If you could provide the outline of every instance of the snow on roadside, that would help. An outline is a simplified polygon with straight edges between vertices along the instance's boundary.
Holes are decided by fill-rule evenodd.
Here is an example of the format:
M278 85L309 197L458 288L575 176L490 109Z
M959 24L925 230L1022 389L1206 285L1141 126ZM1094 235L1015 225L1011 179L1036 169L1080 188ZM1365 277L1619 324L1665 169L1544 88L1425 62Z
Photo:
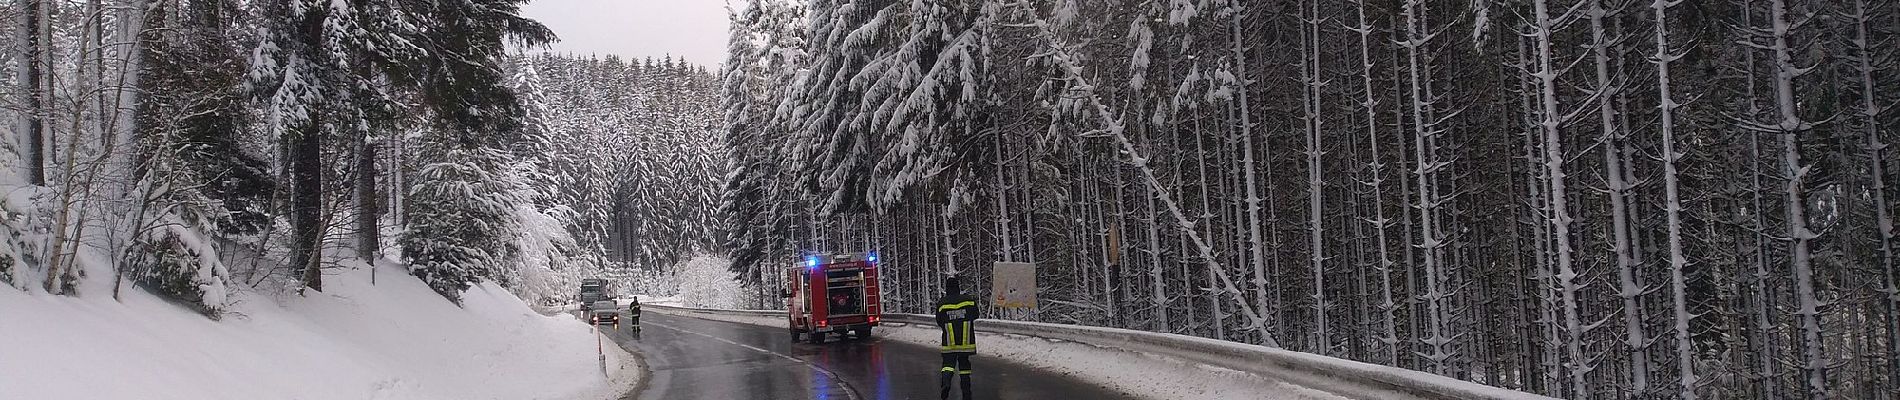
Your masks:
M1049 371L1058 371L1098 386L1149 399L1214 400L1241 399L1264 400L1347 400L1341 396L1248 373L1204 365L1164 356L1137 353L1070 342L1009 334L979 333L979 357L994 357ZM928 346L937 346L940 337L935 328L899 323L887 323L876 330L875 336ZM785 323L782 317L678 313L653 307L649 310L705 319L777 327Z
M638 298L643 305L655 305L681 307L683 306L683 302L679 296L657 296L639 295Z
M102 293L80 298L38 295L0 287L0 398L59 399L597 399L618 397L638 380L638 368L631 356L613 345L598 346L590 328L568 314L541 316L503 288L484 283L464 294L464 307L454 307L396 266L383 265L376 287L369 284L369 269L361 267L326 279L326 292L280 298L241 292L224 320L213 321L139 290L127 290L121 303ZM610 372L603 376L597 348L606 349Z
M1347 398L1239 371L1187 362L1176 358L1108 349L1071 342L1010 334L979 334L979 356L997 357L1045 370L1060 371L1096 385L1152 399L1348 400ZM940 335L934 328L908 326L882 331L884 337L936 347Z
M729 269L731 261L723 257L700 255L675 266L677 270L678 298L687 307L720 309L742 307L746 302L748 293L739 282L735 281Z

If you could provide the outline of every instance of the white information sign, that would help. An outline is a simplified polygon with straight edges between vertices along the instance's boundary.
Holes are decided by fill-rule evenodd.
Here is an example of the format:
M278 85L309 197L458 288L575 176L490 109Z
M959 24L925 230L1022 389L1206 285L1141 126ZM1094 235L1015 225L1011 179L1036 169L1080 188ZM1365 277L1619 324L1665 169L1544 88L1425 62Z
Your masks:
M992 304L996 307L1007 309L1033 309L1037 307L1037 292L1036 267L1033 263L995 262L993 270L993 286L991 292L994 296Z

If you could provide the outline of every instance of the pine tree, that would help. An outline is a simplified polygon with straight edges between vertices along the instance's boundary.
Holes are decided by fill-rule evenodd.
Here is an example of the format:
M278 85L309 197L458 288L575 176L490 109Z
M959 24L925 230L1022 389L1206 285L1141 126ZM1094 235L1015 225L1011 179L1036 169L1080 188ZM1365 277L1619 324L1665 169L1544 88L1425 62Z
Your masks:
M252 117L242 90L242 62L235 40L227 34L234 22L225 17L237 11L235 2L207 1L184 4L157 3L143 15L145 28L139 35L138 85L170 90L152 90L139 97L133 123L134 173L138 181L132 194L141 200L129 226L135 243L121 258L123 274L178 300L212 311L223 305L225 280L232 276L213 251L218 244L255 246L244 241L267 230L271 216L266 212L274 182L256 147L244 142L245 124Z
M488 0L481 1L417 4L412 12L433 17L418 23L416 41L430 57L417 59L411 67L421 106L429 112L431 122L421 142L424 150L415 155L419 165L405 207L409 213L403 241L404 257L411 264L411 272L452 302L460 302L460 293L481 279L500 280L507 277L517 254L513 213L517 206L530 200L520 197L520 181L509 173L518 156L505 150L510 145L521 143L532 131L520 99L510 90L500 65L508 39L530 47L552 42L553 34L539 23L517 16L520 0Z
M370 133L365 129L382 125L393 115L394 95L378 82L392 80L407 82L411 69L407 62L421 52L408 37L417 34L407 17L414 16L385 3L347 3L307 0L292 0L260 4L261 16L258 48L253 52L247 84L263 108L261 118L267 133L280 137L279 162L291 192L278 195L289 199L291 268L303 288L322 291L320 251L327 223L323 204L326 139L352 142Z

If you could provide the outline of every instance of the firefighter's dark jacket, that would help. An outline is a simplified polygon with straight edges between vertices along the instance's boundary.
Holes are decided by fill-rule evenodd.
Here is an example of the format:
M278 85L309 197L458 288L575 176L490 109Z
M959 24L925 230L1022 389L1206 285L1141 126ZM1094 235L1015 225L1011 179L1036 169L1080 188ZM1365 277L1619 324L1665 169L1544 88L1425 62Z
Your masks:
M973 298L962 295L946 296L939 301L937 310L935 315L937 324L942 332L941 345L941 351L945 353L974 353L976 349L976 343L972 323L978 319L979 310L976 302Z

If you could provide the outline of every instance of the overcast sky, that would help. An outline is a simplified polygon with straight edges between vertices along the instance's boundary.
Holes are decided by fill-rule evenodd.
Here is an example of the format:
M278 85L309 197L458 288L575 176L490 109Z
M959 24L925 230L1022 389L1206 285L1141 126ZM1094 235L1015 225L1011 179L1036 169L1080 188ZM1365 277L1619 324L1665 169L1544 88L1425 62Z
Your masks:
M660 57L670 54L710 68L725 62L728 31L727 0L533 0L523 7L524 16L538 20L553 30L562 40L551 47L553 52L584 54L614 54L629 58ZM731 0L734 9L743 8L744 0Z

